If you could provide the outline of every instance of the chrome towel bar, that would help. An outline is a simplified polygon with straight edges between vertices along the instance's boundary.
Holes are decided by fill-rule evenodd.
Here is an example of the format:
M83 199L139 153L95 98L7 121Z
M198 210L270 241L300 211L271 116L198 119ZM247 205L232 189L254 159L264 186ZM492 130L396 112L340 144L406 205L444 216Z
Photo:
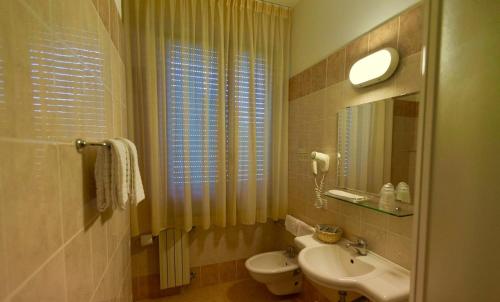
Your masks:
M77 150L77 151L81 153L84 148L88 146L108 147L110 146L108 143L104 142L87 142L86 140L79 138L75 140L75 146Z

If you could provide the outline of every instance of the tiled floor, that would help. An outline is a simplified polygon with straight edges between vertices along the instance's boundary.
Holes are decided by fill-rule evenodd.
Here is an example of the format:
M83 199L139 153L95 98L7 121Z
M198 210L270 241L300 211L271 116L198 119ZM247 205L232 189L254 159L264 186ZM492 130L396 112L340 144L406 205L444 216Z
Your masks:
M279 301L282 302L293 302L297 301L295 295L280 297L271 294L264 285L257 282L251 279L237 281L217 284L212 286L208 286L199 288L187 288L180 294L157 299L147 300L141 300L141 302L269 302Z

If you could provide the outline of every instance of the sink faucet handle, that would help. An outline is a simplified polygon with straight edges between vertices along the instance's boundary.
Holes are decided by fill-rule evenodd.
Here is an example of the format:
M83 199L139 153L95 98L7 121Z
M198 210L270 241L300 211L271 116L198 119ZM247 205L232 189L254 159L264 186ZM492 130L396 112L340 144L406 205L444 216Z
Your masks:
M359 255L367 255L367 243L365 239L359 237L353 242L348 242L346 245L346 247L355 249Z
M360 237L359 236L356 240L357 245L358 244L366 247L367 245L367 244L366 240Z

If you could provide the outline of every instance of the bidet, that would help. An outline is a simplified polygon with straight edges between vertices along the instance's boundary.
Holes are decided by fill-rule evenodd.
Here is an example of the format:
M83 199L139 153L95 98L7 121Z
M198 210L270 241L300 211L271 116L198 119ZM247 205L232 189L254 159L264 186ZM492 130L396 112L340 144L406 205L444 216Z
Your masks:
M276 251L258 254L250 258L245 262L245 266L253 279L259 282L264 283L270 292L276 295L285 295L300 292L302 287L302 274L299 268L296 257L289 257L291 249L283 251Z

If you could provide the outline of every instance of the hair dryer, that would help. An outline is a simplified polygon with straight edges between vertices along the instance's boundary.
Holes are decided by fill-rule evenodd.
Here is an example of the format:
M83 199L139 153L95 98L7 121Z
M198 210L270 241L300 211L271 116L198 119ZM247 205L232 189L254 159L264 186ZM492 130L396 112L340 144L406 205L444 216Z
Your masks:
M330 159L329 155L322 153L314 151L311 153L312 163L312 170L314 175L317 175L318 171L318 167L321 172L326 173L329 169L329 159Z
M329 156L326 154L314 151L311 153L312 165L312 170L314 177L315 186L314 190L316 199L314 205L317 208L326 208L326 200L323 199L321 195L322 195L324 181L325 175L329 168ZM320 183L317 182L316 177L318 173L318 168L323 174L320 179Z

